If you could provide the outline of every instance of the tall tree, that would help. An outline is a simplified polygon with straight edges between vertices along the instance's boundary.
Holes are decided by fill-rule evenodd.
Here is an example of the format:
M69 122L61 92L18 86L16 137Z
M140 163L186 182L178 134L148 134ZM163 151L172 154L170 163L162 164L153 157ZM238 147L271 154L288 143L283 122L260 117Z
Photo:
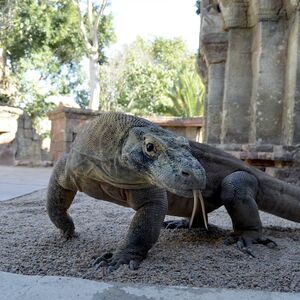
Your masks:
M103 104L103 108L109 110L113 109L126 111L131 113L143 115L164 114L182 116L194 116L202 114L202 98L204 86L202 84L195 71L195 56L187 50L183 41L179 38L172 39L156 38L152 41L145 41L138 37L137 39L109 61L109 65L106 65L101 71L102 80L101 93L101 100Z
M108 0L103 0L98 5L97 1L87 0L85 4L85 10L81 4L83 2L79 0L73 0L73 1L77 8L79 19L79 29L81 34L86 56L87 56L89 63L89 90L90 96L88 108L95 110L99 109L100 89L100 78L99 78L101 59L99 51L103 50L100 41L104 39L99 35L100 27L104 25L105 20L107 16L103 15L108 4Z
M12 92L9 83L8 77L9 71L7 67L7 50L5 44L6 37L9 32L13 26L13 20L15 4L15 0L2 0L0 3L0 102L9 103Z
M45 107L40 109L41 113L45 111L47 104L43 99L52 94L71 94L78 97L83 105L87 94L82 86L83 79L81 62L85 54L85 47L78 27L79 19L77 8L71 0L3 0L10 4L14 1L14 5L10 6L10 18L0 20L1 32L0 48L3 50L6 68L10 70L11 75L9 79L15 82L15 86L18 93L18 99L24 104L32 110L33 105L28 103L36 100L35 110L37 115L39 107L45 105ZM113 38L112 20L111 15L102 20L98 29L99 42L98 49L100 62L105 61L104 48Z

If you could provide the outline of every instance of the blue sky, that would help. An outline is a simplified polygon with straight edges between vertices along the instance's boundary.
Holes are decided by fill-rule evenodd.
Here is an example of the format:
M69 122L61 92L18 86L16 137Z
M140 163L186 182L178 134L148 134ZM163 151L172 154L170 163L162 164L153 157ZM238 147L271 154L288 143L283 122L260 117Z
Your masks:
M160 36L168 38L178 37L178 36L182 37L191 51L196 52L198 47L200 22L200 17L196 15L195 0L111 0L111 5L109 9L113 14L114 18L113 22L117 38L117 44L112 47L112 49L120 49L122 45L132 42L138 35L145 39L151 39L156 36Z

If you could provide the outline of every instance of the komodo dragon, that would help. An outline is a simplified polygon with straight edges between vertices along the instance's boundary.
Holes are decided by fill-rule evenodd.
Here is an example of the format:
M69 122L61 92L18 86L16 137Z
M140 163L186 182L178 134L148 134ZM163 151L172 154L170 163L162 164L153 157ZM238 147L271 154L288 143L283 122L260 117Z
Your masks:
M225 206L232 220L234 232L226 243L236 242L240 250L251 255L251 243L276 244L270 240L262 238L262 226L257 208L270 213L300 223L300 189L273 178L222 151L207 145L189 141L155 125L144 119L120 113L109 112L100 115L88 123L76 138L69 153L62 156L57 162L50 180L47 195L47 209L50 219L62 232L66 238L71 238L74 232L74 225L72 219L67 212L77 191L81 191L93 197L133 208L136 212L124 241L114 253L107 253L95 260L95 265L107 267L109 271L115 270L122 264L128 264L131 269L136 269L158 238L162 224L166 214L190 218L189 226L206 225L208 213L223 205ZM167 225L172 226L176 223L172 222ZM201 205L197 205L199 199Z

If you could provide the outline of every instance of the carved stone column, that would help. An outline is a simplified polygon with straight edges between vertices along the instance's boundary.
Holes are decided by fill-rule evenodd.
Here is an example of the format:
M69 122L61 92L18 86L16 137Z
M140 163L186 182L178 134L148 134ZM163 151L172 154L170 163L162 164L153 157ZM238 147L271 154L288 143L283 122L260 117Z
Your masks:
M259 164L263 161L266 166L282 166L293 162L292 152L300 142L300 17L300 0L202 0L202 6L200 41L200 54L207 70L206 79L207 96L205 103L205 142L216 145L251 163Z
M248 20L247 12L248 6L247 1L238 0L230 1L220 1L220 7L224 21L223 28L228 31L228 48L225 78L223 105L222 129L221 138L222 144L233 143L240 144L248 142L248 132L250 124L250 100L252 83L251 79L252 75L251 64L251 48L252 32L247 28Z
M202 79L207 86L207 91L205 105L205 125L204 140L208 143L216 144L220 143L221 130L222 126L223 97L224 93L225 64L227 55L227 33L222 31L223 24L218 5L213 5L208 1L203 1L202 5L205 12L202 16L201 29L202 34L200 41L200 67L205 64L206 68L199 68Z
M296 10L296 7L290 6L290 11L289 26L290 29L288 37L287 62L286 67L286 73L285 90L284 99L283 122L283 131L282 144L295 145L300 143L300 18L300 14L299 10Z
M283 99L285 84L285 71L287 43L287 26L284 9L282 11L282 1L267 0L269 1L256 0L251 2L250 13L252 17L253 27L252 67L253 71L253 83L251 103L251 124L250 143L275 144L280 144L282 135L282 121Z

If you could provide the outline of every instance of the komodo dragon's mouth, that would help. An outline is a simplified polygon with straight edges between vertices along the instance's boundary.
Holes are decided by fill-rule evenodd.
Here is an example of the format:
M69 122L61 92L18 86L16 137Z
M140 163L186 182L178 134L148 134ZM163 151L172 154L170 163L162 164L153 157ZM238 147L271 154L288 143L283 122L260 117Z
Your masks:
M204 202L201 191L199 190L193 190L193 194L194 200L193 209L189 224L189 228L191 228L193 223L196 212L198 208L198 204L200 203L202 212L202 217L203 215L204 224L207 231L208 229L206 215L205 207Z

